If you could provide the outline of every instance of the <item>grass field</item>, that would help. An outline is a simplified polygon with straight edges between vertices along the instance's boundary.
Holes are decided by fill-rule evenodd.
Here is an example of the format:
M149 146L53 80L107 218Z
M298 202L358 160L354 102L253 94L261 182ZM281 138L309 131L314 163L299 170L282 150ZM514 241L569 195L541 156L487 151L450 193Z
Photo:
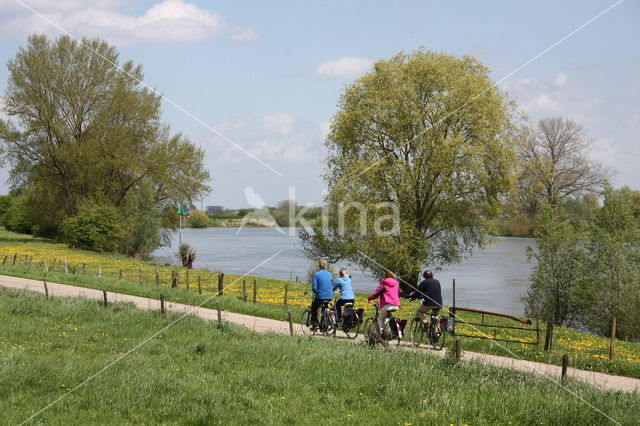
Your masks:
M218 272L204 270L193 270L151 263L118 256L70 249L66 245L0 230L0 274L20 276L155 298L163 293L168 300L197 305L217 293ZM463 349L557 364L561 364L562 354L568 354L570 366L589 370L640 378L640 343L617 341L614 361L608 359L609 340L605 338L579 332L559 326L555 331L553 351L545 352L541 346L463 338ZM308 284L258 277L245 277L225 275L225 296L210 300L202 306L213 307L219 302L224 310L282 320L287 320L287 309L291 310L294 318L298 318L301 310L309 304L310 297ZM535 339L535 334L517 330L507 330L465 325L464 322L481 322L481 315L460 312L457 330L465 334L480 335L506 339L529 340ZM403 307L397 316L409 319L413 317L417 304L403 301ZM488 323L514 326L519 324L502 318L487 319ZM180 278L178 288L170 287L172 271L178 271ZM252 303L254 279L257 285L257 303ZM359 304L366 307L364 294L357 294ZM287 289L287 308L284 307L285 285ZM201 295L198 290L198 276L200 280Z
M454 364L420 352L370 350L365 345L327 339L255 334L226 324L221 331L215 325L188 317L168 328L129 355L117 360L154 334L171 324L178 317L137 310L124 304L102 307L94 301L56 298L46 299L43 295L0 288L0 410L2 424L18 424L34 416L29 424L251 424L357 424L444 425L523 424L576 425L613 423L634 424L640 416L640 396L599 391L585 384L569 381L566 390L544 378L471 363ZM86 384L84 380L113 363Z

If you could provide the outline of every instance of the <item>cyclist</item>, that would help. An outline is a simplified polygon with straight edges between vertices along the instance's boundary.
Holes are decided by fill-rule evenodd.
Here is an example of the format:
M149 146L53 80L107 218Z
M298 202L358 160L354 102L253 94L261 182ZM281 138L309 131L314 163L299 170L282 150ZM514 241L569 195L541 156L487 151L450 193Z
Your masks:
M422 303L417 310L416 314L425 325L429 321L425 319L425 313L429 311L434 315L438 314L442 306L441 286L438 280L433 278L433 272L427 269L423 274L424 280L419 285L416 291L412 292L409 296L411 300L422 299Z
M384 330L385 320L388 316L388 312L397 311L401 305L399 295L400 286L392 271L386 271L384 279L379 283L377 287L366 299L370 301L379 298L378 306L379 308L377 321L379 329L382 333Z
M342 315L342 308L345 304L349 303L354 304L355 300L354 292L353 291L351 278L346 268L341 268L339 272L340 277L334 282L333 287L333 291L338 290L340 291L340 297L335 306L336 308L337 319L340 320Z
M325 302L327 303L331 301L333 297L333 275L327 270L328 264L325 259L319 259L319 270L314 275L312 281L312 291L314 295L314 298L311 305L311 328L315 330L318 326L318 310Z

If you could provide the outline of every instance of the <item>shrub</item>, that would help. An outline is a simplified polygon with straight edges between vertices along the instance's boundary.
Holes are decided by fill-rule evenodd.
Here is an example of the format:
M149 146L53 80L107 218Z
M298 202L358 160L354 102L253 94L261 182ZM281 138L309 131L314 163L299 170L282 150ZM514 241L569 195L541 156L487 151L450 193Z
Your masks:
M74 216L64 220L61 229L61 234L62 240L74 247L97 251L113 251L118 247L123 225L122 224L122 216L115 206L100 204L92 201L88 201L80 206L78 213Z
M6 229L13 232L29 234L32 232L33 223L31 221L28 216L28 199L25 195L14 199L9 203L8 207L2 217L2 223Z
M208 228L210 221L208 216L204 211L195 210L190 213L190 217L189 222L190 226L194 228Z

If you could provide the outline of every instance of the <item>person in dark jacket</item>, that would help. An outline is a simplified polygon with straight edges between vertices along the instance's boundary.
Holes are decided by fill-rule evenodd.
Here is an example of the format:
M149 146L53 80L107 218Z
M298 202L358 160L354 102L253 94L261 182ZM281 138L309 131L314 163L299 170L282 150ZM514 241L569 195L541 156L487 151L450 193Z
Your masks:
M411 300L419 299L423 302L417 310L416 315L421 319L424 324L426 322L424 314L430 310L434 316L438 314L442 306L442 302L441 287L439 281L433 278L433 272L427 269L423 274L424 280L419 285L416 291L412 292L410 296Z
M314 275L312 281L312 291L314 295L314 298L311 305L311 324L314 329L319 325L318 319L318 310L321 306L323 302L330 302L333 298L333 275L327 269L328 263L325 259L320 259L319 264L319 270Z

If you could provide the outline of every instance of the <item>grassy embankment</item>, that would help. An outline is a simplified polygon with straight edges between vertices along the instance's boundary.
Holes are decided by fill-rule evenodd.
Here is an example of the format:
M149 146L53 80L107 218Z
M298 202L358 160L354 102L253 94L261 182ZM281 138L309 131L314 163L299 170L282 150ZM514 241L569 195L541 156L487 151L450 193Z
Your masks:
M167 300L197 305L209 299L203 306L213 308L219 302L224 310L283 320L287 320L287 313L283 306L285 285L288 286L287 307L296 319L309 302L308 285L266 278L225 275L226 288L224 297L212 297L217 291L217 273L204 270L192 270L155 264L116 256L69 249L65 245L0 230L0 274L14 275L155 298L163 293ZM610 362L608 356L609 341L605 338L582 333L567 328L557 327L554 336L554 346L552 352L544 352L540 346L462 338L463 349L557 364L561 364L562 354L568 354L572 367L640 378L640 343L616 341L616 357ZM457 331L478 335L484 333L497 338L535 341L535 333L464 325L464 321L481 323L481 317L475 314L461 313ZM409 319L413 317L416 307L415 303L405 303L398 316ZM170 288L172 270L180 270L180 285L176 288ZM487 322L512 326L520 324L504 319L490 320L486 317ZM257 283L257 304L252 303L254 278ZM242 280L246 283L247 302L244 301ZM198 293L197 282L198 275L201 282L202 294ZM360 294L357 299L364 302L364 295ZM160 283L156 286L156 272ZM448 335L449 345L453 340ZM12 266L16 254L16 265ZM545 336L541 333L542 342Z
M567 425L606 424L610 418L622 424L633 424L640 416L640 396L602 391L571 380L566 384L571 393L542 377L470 363L454 364L419 352L370 350L362 343L259 334L226 324L222 329L194 318L184 318L86 383L84 381L174 321L178 316L136 310L130 305L120 304L103 307L94 301L71 299L46 299L42 294L0 289L0 407L3 423L17 425L59 398L65 397L33 418L34 423L63 424L154 424L158 423L187 424L439 424L550 424Z

